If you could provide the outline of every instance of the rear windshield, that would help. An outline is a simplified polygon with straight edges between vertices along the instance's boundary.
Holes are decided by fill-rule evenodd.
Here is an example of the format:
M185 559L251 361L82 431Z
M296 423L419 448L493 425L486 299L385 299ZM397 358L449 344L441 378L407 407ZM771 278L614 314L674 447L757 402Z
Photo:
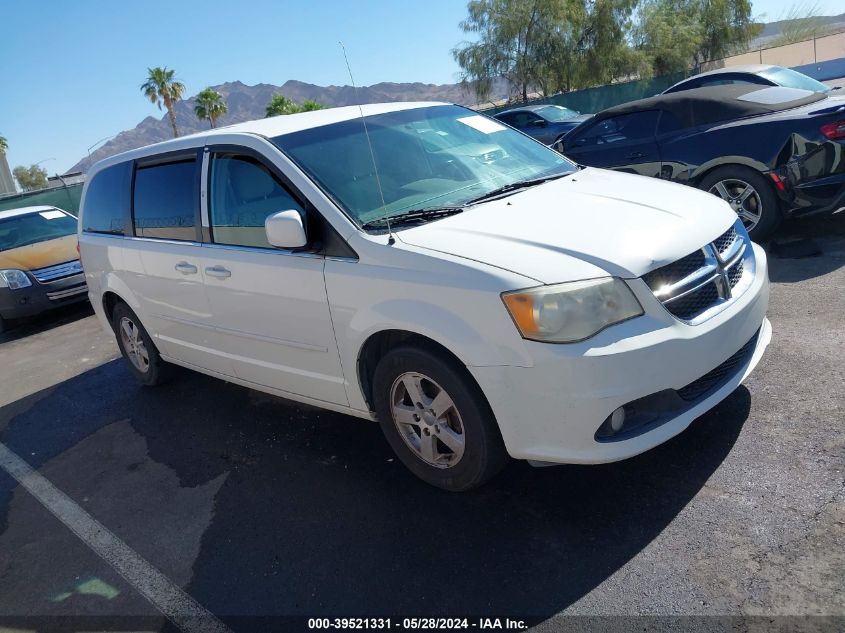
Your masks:
M77 230L77 219L61 211L55 210L44 211L0 219L0 251L10 250L16 248L74 234Z
M816 92L829 92L831 89L824 84L808 76L796 71L785 68L772 68L759 72L759 75L768 79L781 86L806 90Z
M536 109L536 112L548 121L557 122L564 121L575 117L579 115L577 111L557 105L551 105Z

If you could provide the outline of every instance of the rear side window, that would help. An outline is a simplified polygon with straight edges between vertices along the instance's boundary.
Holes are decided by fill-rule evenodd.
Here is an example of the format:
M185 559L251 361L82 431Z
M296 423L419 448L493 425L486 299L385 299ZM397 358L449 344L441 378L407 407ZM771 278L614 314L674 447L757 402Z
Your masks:
M129 225L130 211L130 195L132 163L126 162L105 169L97 173L89 184L86 194L84 207L82 211L83 230L87 232L120 235L124 235Z
M621 115L605 119L598 122L578 135L570 144L574 147L579 147L650 140L655 134L659 112L652 110Z
M136 171L133 203L135 235L139 237L148 237L177 240L196 240L196 213L198 206L198 183L196 159L191 159L150 166L139 166Z

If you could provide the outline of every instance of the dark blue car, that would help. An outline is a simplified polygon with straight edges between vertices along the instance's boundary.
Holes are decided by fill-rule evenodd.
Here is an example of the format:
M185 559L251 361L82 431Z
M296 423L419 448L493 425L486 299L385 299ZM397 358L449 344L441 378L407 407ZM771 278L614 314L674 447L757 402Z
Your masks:
M522 132L531 136L548 145L553 144L569 131L592 116L591 114L581 114L577 111L557 105L544 104L542 105L528 105L503 111L495 115L497 119Z

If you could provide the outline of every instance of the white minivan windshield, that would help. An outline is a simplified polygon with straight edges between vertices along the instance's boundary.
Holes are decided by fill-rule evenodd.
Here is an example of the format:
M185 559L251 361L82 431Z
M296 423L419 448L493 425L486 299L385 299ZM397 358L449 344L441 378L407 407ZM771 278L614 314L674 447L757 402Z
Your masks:
M371 225L381 219L440 209L458 208L500 191L504 193L522 183L528 184L575 171L575 165L544 145L491 119L464 108L449 105L415 108L366 117L366 125L375 158L375 168L362 120L358 118L276 137L273 141L360 225Z

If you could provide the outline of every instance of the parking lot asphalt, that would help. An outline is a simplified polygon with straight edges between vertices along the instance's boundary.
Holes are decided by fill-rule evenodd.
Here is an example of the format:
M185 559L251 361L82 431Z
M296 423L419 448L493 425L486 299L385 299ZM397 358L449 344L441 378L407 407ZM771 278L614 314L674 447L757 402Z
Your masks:
M190 596L232 630L304 629L306 616L513 616L551 630L567 615L721 615L798 616L787 628L811 621L818 630L836 630L845 620L845 212L835 217L789 224L770 247L772 343L755 373L725 401L671 441L639 457L609 465L538 468L515 462L489 485L466 494L448 494L419 483L394 459L376 424L299 405L184 370L165 386L151 389L137 386L87 306L68 309L16 328L0 338L0 443L37 472L14 479L0 468L0 628L27 630L153 630L171 627L148 597L173 585L177 601ZM837 621L804 616L838 616Z

